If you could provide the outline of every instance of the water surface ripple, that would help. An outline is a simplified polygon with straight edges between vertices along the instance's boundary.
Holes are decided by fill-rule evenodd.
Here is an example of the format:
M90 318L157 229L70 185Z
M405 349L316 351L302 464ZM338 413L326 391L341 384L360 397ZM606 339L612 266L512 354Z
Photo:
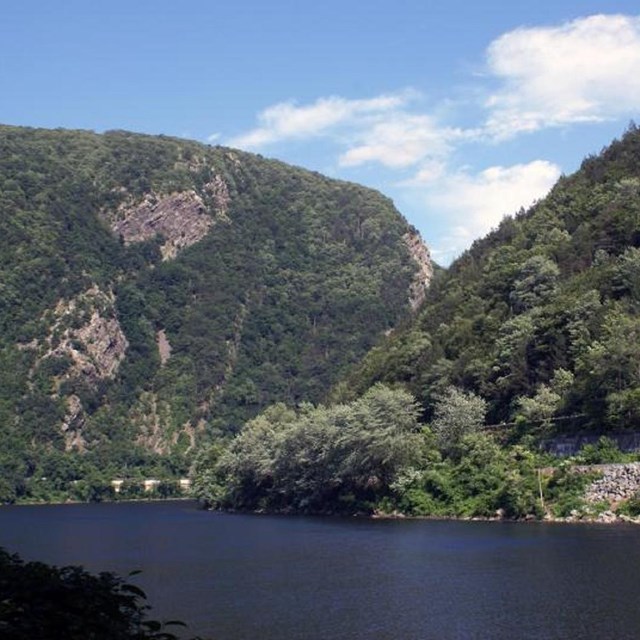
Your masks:
M0 545L25 557L58 564L81 564L92 571L111 570L123 574L135 569L144 571L136 580L147 592L156 617L188 620L191 631L216 640L299 640L598 639L640 639L640 527L626 526L375 520L209 514L198 510L189 502L79 505L0 507Z

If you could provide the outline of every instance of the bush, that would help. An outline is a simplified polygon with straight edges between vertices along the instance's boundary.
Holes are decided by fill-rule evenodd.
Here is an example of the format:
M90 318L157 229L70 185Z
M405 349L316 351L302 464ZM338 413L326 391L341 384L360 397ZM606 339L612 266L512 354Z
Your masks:
M619 513L633 517L640 517L640 491L639 491L625 502L621 504L618 510Z
M167 631L167 627L186 625L177 621L162 622L147 619L148 607L145 592L112 573L90 574L81 567L68 566L60 568L39 562L24 562L18 555L11 555L0 547L0 637L6 640L176 640L176 635Z
M584 494L587 486L600 476L596 473L589 473L585 474L573 472L571 468L563 466L557 469L549 481L547 487L546 496L548 501L555 516L560 517L565 517L570 516L572 511L576 511L583 512L585 508Z
M615 441L602 435L595 444L587 444L582 447L577 457L577 461L583 464L603 464L624 462L626 457L624 453L620 451Z

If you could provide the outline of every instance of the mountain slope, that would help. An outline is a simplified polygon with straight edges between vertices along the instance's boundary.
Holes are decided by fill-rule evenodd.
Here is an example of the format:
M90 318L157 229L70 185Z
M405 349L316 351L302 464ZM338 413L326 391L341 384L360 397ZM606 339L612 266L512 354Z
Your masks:
M585 160L578 172L559 181L547 198L526 211L504 220L496 230L477 242L446 271L435 277L419 316L376 348L334 390L334 399L353 399L377 381L404 385L421 400L427 421L432 419L435 402L452 386L473 392L488 401L488 423L506 423L522 432L540 436L585 429L600 432L640 427L640 151L640 132L632 125L623 137L598 155Z
M0 130L0 431L10 451L82 450L105 462L132 458L132 451L179 452L192 448L199 437L235 430L243 421L274 401L320 400L348 366L358 360L380 336L407 315L423 293L432 267L418 236L387 199L376 192L242 152L175 139L118 132L52 131L3 126Z

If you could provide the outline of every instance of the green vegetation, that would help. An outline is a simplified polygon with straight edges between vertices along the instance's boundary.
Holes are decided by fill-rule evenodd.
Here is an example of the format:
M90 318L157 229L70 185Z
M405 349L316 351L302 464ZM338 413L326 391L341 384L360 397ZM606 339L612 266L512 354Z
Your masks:
M377 382L403 386L413 393L423 409L424 420L437 424L439 401L451 386L486 401L486 422L514 441L528 434L540 438L585 431L598 434L640 429L640 286L640 132L632 125L625 135L597 156L586 159L577 174L561 178L547 198L501 223L497 229L476 243L447 270L437 273L418 318L379 344L334 389L333 398L338 401L351 400Z
M418 461L422 441L417 432L417 407L409 394L377 385L359 400L349 404L329 407L304 405L296 412L281 404L271 407L246 425L225 451L207 455L196 468L200 476L196 483L196 495L208 505L226 508L279 511L338 512L371 511L376 502L386 495L390 483L399 471Z
M401 514L413 516L539 518L547 513L555 517L567 517L575 513L590 513L583 497L585 489L599 474L576 473L571 469L575 464L630 459L605 438L596 445L587 445L575 458L561 461L521 444L500 445L493 436L473 430L458 431L460 403L469 413L464 415L466 425L475 427L480 405L475 398L450 390L441 403L436 420L444 422L449 414L454 418L456 439L443 439L434 426L419 425L416 401L405 391L376 385L357 401L329 406L304 405L297 411L276 404L248 423L226 449L218 444L201 452L194 468L196 497L208 508L275 512L367 514ZM552 463L558 466L552 474L542 476L540 468Z
M560 467L549 479L536 470L559 464L540 452L540 441L579 432L605 436L640 428L640 131L633 125L621 140L585 162L576 174L561 179L546 199L506 220L445 270L438 270L419 314L409 316L407 291L416 271L403 239L411 230L387 199L372 191L251 155L162 137L0 128L0 327L0 436L6 444L0 457L0 500L111 499L111 478L125 477L124 496L137 497L137 479L155 477L163 481L159 494L170 494L172 481L191 470L196 493L205 504L222 508L323 513L403 513L417 515L539 517L544 509L561 516L580 509L585 480ZM209 232L169 260L162 258L194 229L131 238L113 230L128 216L148 212L178 192L198 216L209 216ZM573 462L592 463L628 459L607 439L586 447ZM101 362L97 344L109 355Z
M587 510L584 498L584 492L588 485L599 477L599 473L572 473L570 461L564 461L553 474L546 487L546 493L551 506L551 511L555 517L567 517L574 513L581 513ZM603 510L609 507L603 505Z
M0 439L0 502L104 496L100 487L115 477L171 479L185 474L198 443L234 433L246 421L274 402L319 402L341 375L409 312L408 291L417 268L402 239L411 230L389 200L374 191L241 152L176 139L114 132L56 131L0 126ZM208 234L170 260L162 260L163 234L128 239L109 228L138 207L151 206L179 192L213 223ZM171 356L163 363L157 344L161 331L168 341ZM191 230L179 228L173 241L181 243Z
M640 517L640 491L633 496L622 504L618 509L618 513L629 516L635 518Z
M203 454L195 470L197 493L206 504L228 508L331 512L402 513L410 515L540 517L546 512L559 518L595 509L584 504L584 489L595 477L571 472L571 465L626 461L634 457L620 453L612 439L603 438L563 464L540 451L539 441L573 433L607 434L640 429L640 183L640 132L634 127L597 157L588 158L575 175L562 178L546 199L505 221L434 279L420 313L380 343L334 387L327 406L305 406L295 412L282 406L273 407L249 422L227 448ZM382 423L368 417L369 403L381 394L390 407L397 403L405 409L384 410ZM388 457L371 454L369 444L392 437L386 448ZM540 474L540 467L558 466L551 476ZM374 463L362 473L361 456Z
M171 629L186 626L180 621L161 622L148 618L149 609L144 592L138 587L111 573L90 574L80 567L57 567L38 562L26 562L0 548L0 636L5 640L126 640L176 640L178 636L172 633Z

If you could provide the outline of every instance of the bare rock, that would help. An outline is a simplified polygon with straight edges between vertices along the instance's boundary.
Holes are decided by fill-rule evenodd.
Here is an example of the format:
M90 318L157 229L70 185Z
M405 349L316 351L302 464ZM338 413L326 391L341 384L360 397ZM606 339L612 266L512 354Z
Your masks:
M585 499L590 504L603 503L615 504L631 497L640 491L640 463L629 463L625 464L609 464L583 468L584 471L599 471L603 476L591 483L585 492Z
M172 348L170 343L164 330L157 331L156 337L160 359L161 365L162 367L166 364L170 357Z
M426 296L426 292L433 275L433 267L429 251L419 234L416 232L408 232L403 236L403 240L411 257L417 265L418 269L410 286L409 296L409 300L412 310L416 311L424 301Z
M224 180L221 176L216 174L210 182L206 184L204 188L206 192L210 194L213 199L217 214L220 218L228 220L228 209L231 200L226 182Z
M611 511L607 510L599 514L597 518L597 522L607 523L611 523L617 521L617 515Z
M85 451L86 447L86 442L83 436L83 428L85 424L86 418L82 404L79 397L75 395L71 395L66 400L66 412L62 423L61 428L65 442L65 450L68 451L74 450Z
M115 313L115 297L112 292L104 292L95 285L72 300L60 300L53 311L49 313L52 322L47 337L30 346L39 353L32 374L41 363L50 358L60 358L65 364L65 368L55 377L56 385L53 398L60 398L59 387L64 380L79 379L94 388L101 380L114 378L128 348L128 342L121 328ZM65 398L65 415L60 426L64 437L66 450L76 449L82 451L87 447L82 433L86 420L86 415L80 399L77 395L73 394Z
M162 196L152 193L146 195L143 201L135 204L129 203L122 204L116 213L107 215L112 231L123 239L126 245L151 239L159 235L165 239L161 249L163 260L174 259L179 252L201 240L218 219L208 212L202 199L194 190ZM214 200L219 219L228 220L227 215L229 200L228 190L222 178L217 176L207 187Z
M128 342L115 315L115 297L112 292L106 293L95 286L70 301L60 301L54 310L55 321L45 342L49 347L40 360L53 356L70 358L72 364L65 374L66 378L81 377L90 383L113 378L125 356Z
M195 448L198 434L204 431L206 427L205 421L201 419L194 425L188 420L182 423L175 414L169 402L159 397L155 392L144 392L129 414L130 421L138 430L136 444L146 449L162 455L170 453L177 445L181 438L186 438L187 444L186 452Z

